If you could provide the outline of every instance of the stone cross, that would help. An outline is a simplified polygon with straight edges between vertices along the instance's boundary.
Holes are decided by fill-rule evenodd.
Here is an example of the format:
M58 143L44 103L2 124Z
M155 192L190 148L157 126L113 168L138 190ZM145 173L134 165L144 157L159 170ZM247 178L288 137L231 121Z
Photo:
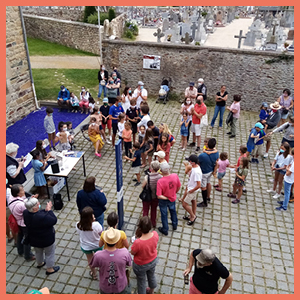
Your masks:
M234 38L238 38L239 39L238 42L238 48L240 48L241 44L241 40L247 38L244 36L242 36L242 32L244 31L240 30L240 32L238 36L236 35L235 34Z
M189 44L190 42L190 38L189 33L186 32L185 35L184 39L182 36L181 41L183 42L184 40L185 44Z
M197 28L196 24L194 21L192 27L191 25L192 33L192 37L194 41L195 39L195 32Z
M164 36L164 32L163 34L160 28L158 28L156 33L155 31L153 34L156 38L157 36L157 42L161 42L161 38Z

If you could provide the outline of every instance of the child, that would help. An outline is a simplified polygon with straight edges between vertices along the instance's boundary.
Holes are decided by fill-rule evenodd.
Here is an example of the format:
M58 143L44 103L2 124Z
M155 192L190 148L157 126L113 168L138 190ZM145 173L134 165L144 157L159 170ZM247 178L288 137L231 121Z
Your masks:
M141 120L137 125L138 129L139 128L143 125L144 125L146 130L148 127L147 128L147 123L150 119L150 117L148 113L149 113L149 106L144 105L142 106L141 107L142 118Z
M130 99L130 107L127 109L126 114L126 120L130 121L132 130L133 138L133 142L135 142L135 136L137 132L137 125L138 119L137 121L138 115L138 110L136 107L136 100L132 99L131 101ZM141 129L141 126L140 127Z
M88 99L89 103L89 109L90 113L92 113L95 106L95 102L92 96L90 95Z
M276 199L280 198L281 189L282 189L284 174L285 176L287 166L289 165L291 160L291 156L289 155L290 151L290 147L288 143L284 142L281 146L278 153L277 153L273 162L272 163L271 170L275 172L275 176L274 180L273 189L270 189L266 191L269 193L275 193L274 197L272 198ZM278 189L276 194L276 188L278 184Z
M165 123L161 123L159 126L159 132L160 134L165 133L169 134L168 135L168 138L172 148L172 146L173 146L176 141L174 137L169 129L167 124Z
M119 114L118 119L118 125L119 139L121 139L122 141L122 149L123 151L123 146L124 142L123 142L122 135L125 125L125 115L126 114L123 113Z
M72 91L70 94L70 101L72 108L72 112L78 113L76 112L78 112L80 108L79 105L79 101L78 99Z
M90 266L90 263L93 257L94 253L103 249L99 246L100 236L102 232L102 227L99 222L95 220L94 213L93 209L89 206L85 206L80 213L80 221L76 225L76 229L79 235L80 239L80 245L82 252L86 254L86 255L90 269L89 273L93 280L97 280L97 273L96 269Z
M165 159L169 164L169 156L170 152L171 144L169 141L169 135L166 133L162 133L160 136L159 142L157 148L158 151L164 151L166 156L165 155Z
M247 150L246 155L248 158L249 160L249 157L252 151L254 150L255 146L255 136L257 135L257 131L255 127L251 129L250 132L247 143Z
M235 181L233 185L233 190L231 194L230 192L227 196L231 198L235 198L236 199L232 201L233 204L237 204L240 203L240 199L242 195L243 191L243 188L245 184L245 180L247 176L248 172L248 167L249 161L247 157L242 157L240 161L240 165L237 169L236 172L236 176ZM236 191L238 191L238 195L236 197Z
M47 157L42 163L39 159L40 154L39 150L36 149L31 152L32 158L33 156L31 163L34 170L34 184L37 188L38 187L39 192L37 193L41 196L38 197L44 198L48 197L46 195L42 196L44 194L43 191L43 187L46 186L46 180L44 175L44 171L46 168L48 164L47 165L47 161L50 157L51 156L47 156Z
M100 135L100 132L98 124L96 122L96 118L92 117L90 121L90 124L88 129L88 133L89 137L92 142L95 149L95 156L99 157L100 159L101 155L101 150L104 144Z
M72 141L70 142L71 150L75 149L77 147L74 144L74 139L75 133L72 127L72 123L71 121L67 121L66 123L67 127L67 130L71 136Z
M148 128L151 128L152 130L154 142L154 151L156 151L158 143L159 134L159 130L158 127L155 126L152 120L148 121L147 124Z
M183 112L182 117L180 124L181 130L180 132L181 136L181 149L184 151L186 149L187 145L188 127L191 120L188 119L188 116L186 112Z
M109 132L109 138L110 142L112 140L111 131L112 126L112 122L109 118L109 110L110 108L108 104L108 98L105 97L103 100L103 104L100 108L100 114L102 118L103 136L103 138L105 134L106 124Z
M53 118L53 110L51 107L47 107L46 110L46 115L44 119L44 127L48 135L48 138L50 150L56 150L54 146L55 146L55 132L56 132L54 123ZM51 148L51 144L52 142L52 146Z
M228 155L226 152L222 152L220 155L220 157L217 161L218 171L217 179L218 177L218 184L213 186L217 189L216 190L221 192L222 190L222 182L224 175L225 177L226 172L226 168L230 166L230 164L228 160Z
M111 142L107 141L104 130L103 129L102 122L102 118L101 113L98 107L96 106L95 106L92 111L90 117L90 121L92 117L96 119L96 123L99 127L99 129L101 136L104 141L104 143L106 143L111 144L109 143Z
M140 143L136 142L133 144L133 148L134 154L133 158L130 158L126 156L124 156L124 160L125 159L132 161L132 169L137 178L135 179L133 179L133 181L137 181L135 185L133 186L137 186L141 184L140 179L140 174L141 158ZM132 153L132 151L130 148L130 152Z
M85 112L87 114L88 114L89 104L89 97L86 91L85 90L84 88L81 93L81 95L79 105L80 106L82 111L81 110L81 114Z
M266 120L269 115L268 110L267 112L268 106L269 105L265 102L263 102L261 108L259 116L260 120L261 123L265 124Z
M124 142L125 150L125 156L132 158L132 153L131 155L130 149L132 149L132 134L131 125L130 121L127 121L124 126L124 128L122 134L122 138Z
M216 148L213 149L213 151L209 150L208 149L208 141L212 138L208 137L204 139L204 141L203 152L209 155L215 153L217 153L218 152Z
M62 122L59 122L58 127L59 132L56 134L56 138L55 141L58 142L59 140L59 143L57 147L59 151L68 150L70 150L71 146L70 147L70 142L72 142L72 138L68 131L67 132L67 127L66 123Z
M149 169L152 159L152 158L154 151L154 142L152 130L151 128L147 128L143 142L144 148L144 152L142 152L142 162L143 160L142 168L146 166L146 157L148 156Z
M243 145L241 145L239 151L240 155L239 157L236 165L230 165L230 168L235 168L235 172L237 170L240 165L240 162L243 157L247 157L248 160L247 153L247 147ZM243 192L246 193L247 191L244 185L243 190Z
M264 129L264 126L260 123L259 122L255 124L256 135L251 135L251 138L255 137L253 138L255 139L254 141L255 145L252 158L251 163L259 163L258 156L263 156L263 144L264 140L263 140L266 135L263 129Z
M143 144L145 143L143 143L145 135L146 130L144 125L143 125L139 128L138 141L140 143L140 147L141 153L144 152L144 146Z

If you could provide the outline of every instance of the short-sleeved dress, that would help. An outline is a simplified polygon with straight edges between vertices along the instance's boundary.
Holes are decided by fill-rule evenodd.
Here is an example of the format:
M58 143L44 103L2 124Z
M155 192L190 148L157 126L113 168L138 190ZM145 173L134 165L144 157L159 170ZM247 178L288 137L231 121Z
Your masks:
M37 187L46 185L46 180L44 174L44 173L41 169L41 168L43 165L44 164L40 161L38 160L32 160L32 166L35 172L34 175L34 183Z

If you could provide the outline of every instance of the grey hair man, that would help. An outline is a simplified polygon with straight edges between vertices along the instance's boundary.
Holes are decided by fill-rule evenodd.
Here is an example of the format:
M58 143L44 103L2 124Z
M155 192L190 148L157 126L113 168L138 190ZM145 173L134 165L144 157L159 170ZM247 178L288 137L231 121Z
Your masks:
M207 98L207 88L205 84L204 85L204 80L203 78L199 78L198 81L198 89L197 87L198 94L196 95L201 96L199 95L203 96L203 98L204 102Z

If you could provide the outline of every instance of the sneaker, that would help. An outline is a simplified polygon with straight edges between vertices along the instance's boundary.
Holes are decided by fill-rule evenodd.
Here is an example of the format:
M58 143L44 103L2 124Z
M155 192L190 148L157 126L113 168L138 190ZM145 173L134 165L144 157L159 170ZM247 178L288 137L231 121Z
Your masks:
M200 151L200 147L196 147L195 151L198 152Z
M276 202L282 206L283 205L283 201L278 201Z
M240 203L240 200L236 199L232 201L233 204L237 204Z
M256 163L256 159L254 158L252 158L250 162L251 163Z
M109 136L109 140L112 141L112 136Z
M133 185L135 186L139 186L141 183L142 182L137 182Z
M266 158L268 158L268 153L265 153L263 157Z
M281 197L281 195L277 193L273 196L273 199L277 199Z
M197 207L208 207L206 206L208 205L203 202L199 203L198 202Z
M277 192L272 189L270 189L266 191L269 193L275 193Z
M235 135L230 135L229 138L235 138Z
M278 207L277 207L274 209L281 211L282 210L286 211L288 209L286 209L282 206Z
M236 198L236 195L232 194L234 193L230 193L226 195L231 198Z
M243 193L246 194L247 192L247 190L245 189L243 189Z
M256 158L256 163L259 164L259 160L257 159Z
M211 199L209 198L207 198L207 202L211 202Z
M107 145L108 144L111 144L111 141L110 140L106 140Z
M168 232L165 232L162 227L158 227L158 231L167 236L168 234Z
M194 147L196 144L193 142L189 144L189 147Z
M137 179L136 178L131 181L137 182Z
M220 126L219 129L220 130L224 129Z
M180 149L183 151L184 151L187 149L185 148Z
M227 135L231 135L231 132L227 132Z

